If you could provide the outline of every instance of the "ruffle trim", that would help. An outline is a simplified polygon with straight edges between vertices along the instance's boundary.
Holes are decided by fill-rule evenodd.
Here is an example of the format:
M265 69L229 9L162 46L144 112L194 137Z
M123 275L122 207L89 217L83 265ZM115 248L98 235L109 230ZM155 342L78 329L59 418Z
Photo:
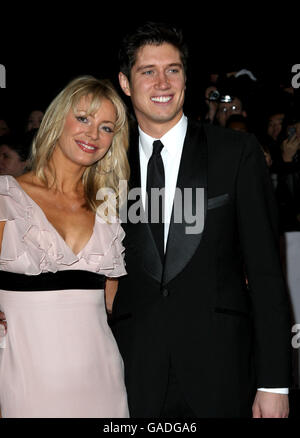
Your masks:
M0 176L0 194L3 198L0 197L0 221L12 221L16 219L21 219L28 220L32 217L33 211L33 205L29 201L30 198L25 193L18 184L16 180L11 176Z
M125 235L124 231L116 217L113 223L107 224L100 216L96 215L95 224L92 236L83 249L76 256L70 248L48 220L42 211L24 191L14 178L10 176L0 176L0 220L7 220L2 246L0 261L1 269L5 269L24 258L28 261L26 275L37 275L43 272L56 272L60 269L60 265L71 266L84 259L93 271L117 277L126 274L123 258L124 247L121 243Z

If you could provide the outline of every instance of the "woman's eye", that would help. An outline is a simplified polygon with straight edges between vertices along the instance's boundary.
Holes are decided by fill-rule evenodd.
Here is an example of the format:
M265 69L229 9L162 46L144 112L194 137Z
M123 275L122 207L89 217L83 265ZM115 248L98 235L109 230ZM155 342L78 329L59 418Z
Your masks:
M113 129L107 126L102 127L103 130L108 133L113 133L114 132Z
M79 121L83 123L87 123L88 120L87 117L83 116L76 116L76 119Z

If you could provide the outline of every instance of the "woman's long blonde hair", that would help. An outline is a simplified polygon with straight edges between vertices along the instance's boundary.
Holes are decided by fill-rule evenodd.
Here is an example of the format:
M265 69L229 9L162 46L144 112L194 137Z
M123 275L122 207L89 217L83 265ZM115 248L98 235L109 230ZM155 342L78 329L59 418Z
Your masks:
M112 102L116 110L117 116L113 140L108 152L102 159L85 169L82 178L87 205L91 210L95 211L104 200L96 200L98 190L105 188L112 189L115 193L118 205L120 196L119 189L119 180L128 180L129 176L129 166L127 157L128 143L128 123L125 105L112 85L109 80L99 80L91 76L80 76L69 83L57 96L51 103L46 111L39 129L32 144L32 151L31 166L32 170L43 182L49 186L49 182L46 176L45 172L57 142L61 135L64 127L65 119L71 108L75 114L77 106L81 98L87 96L91 97L90 106L86 115L94 114L99 108L103 99L107 99Z

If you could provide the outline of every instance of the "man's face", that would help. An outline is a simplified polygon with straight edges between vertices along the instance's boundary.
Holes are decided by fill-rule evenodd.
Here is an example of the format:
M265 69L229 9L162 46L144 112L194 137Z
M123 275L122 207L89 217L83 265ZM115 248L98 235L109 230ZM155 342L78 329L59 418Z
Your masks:
M218 121L221 126L225 127L226 123L228 119L231 115L246 115L242 108L242 104L240 99L235 97L231 102L221 102L219 105L218 111L216 116Z
M138 122L142 130L152 136L159 138L176 124L180 119L183 113L183 106L185 94L185 86L186 80L184 71L179 52L172 44L165 43L159 46L153 45L146 45L140 48L137 54L137 59L131 70L130 81L124 74L120 73L119 78L121 86L125 94L131 97L132 102Z

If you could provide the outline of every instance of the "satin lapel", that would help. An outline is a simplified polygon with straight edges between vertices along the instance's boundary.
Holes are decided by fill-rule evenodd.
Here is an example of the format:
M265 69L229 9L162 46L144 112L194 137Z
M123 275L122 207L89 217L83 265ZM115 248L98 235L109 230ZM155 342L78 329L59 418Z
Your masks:
M129 158L131 173L129 184L129 190L134 190L133 195L133 199L129 199L127 205L127 215L128 227L125 227L125 230L128 230L129 236L128 236L131 240L130 244L135 246L137 248L140 259L145 269L149 275L159 282L161 282L163 269L161 258L158 251L149 226L145 218L145 214L140 197L140 207L141 205L140 214L141 220L136 223L130 223L131 213L135 216L135 209L134 205L137 200L134 192L141 187L141 181L140 166L138 142L138 136L132 144L132 150L130 151ZM129 198L130 198L130 191L129 193Z
M180 191L183 200L193 199L185 207L182 216L182 221L178 223L174 218L174 203L169 232L165 260L163 276L163 284L166 284L182 271L194 254L201 241L203 228L205 222L207 206L207 145L206 136L203 126L189 121L187 132L183 148L177 183L177 187ZM191 212L194 216L197 211L197 218L200 226L197 231L190 222ZM198 200L196 203L196 189L198 189ZM188 191L184 194L186 188L193 189ZM192 192L193 197L187 198ZM187 234L188 229L191 234Z

